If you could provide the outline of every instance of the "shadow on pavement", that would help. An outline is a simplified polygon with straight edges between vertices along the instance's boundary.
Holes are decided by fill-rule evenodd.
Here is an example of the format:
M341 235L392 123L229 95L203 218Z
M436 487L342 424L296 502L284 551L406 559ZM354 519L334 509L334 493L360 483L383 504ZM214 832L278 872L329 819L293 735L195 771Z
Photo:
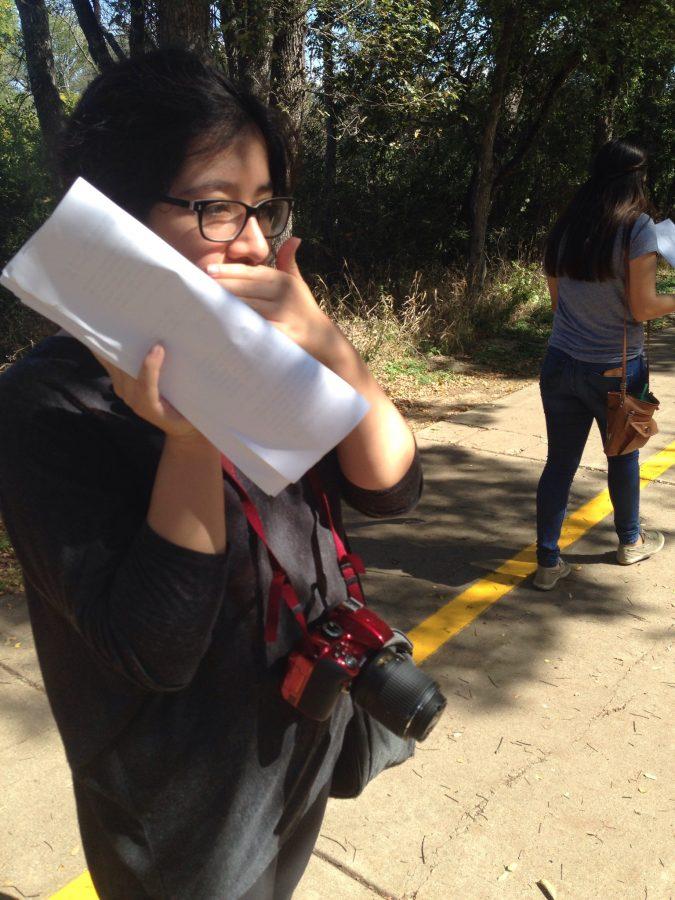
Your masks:
M422 451L427 485L420 506L406 518L376 521L349 516L348 528L354 549L363 557L367 568L366 593L374 609L395 627L408 631L481 578L492 577L492 571L535 540L535 491L542 464L498 455L478 454L453 445L436 445ZM511 705L517 688L532 679L540 680L542 658L555 657L560 651L560 636L570 619L601 621L608 624L631 616L641 620L642 603L629 598L625 571L614 564L615 534L609 521L591 531L595 552L573 550L565 554L574 571L551 592L537 591L528 578L453 637L424 663L446 693L489 707ZM578 477L569 505L572 509L606 486L603 473L592 472ZM489 422L490 409L480 411Z

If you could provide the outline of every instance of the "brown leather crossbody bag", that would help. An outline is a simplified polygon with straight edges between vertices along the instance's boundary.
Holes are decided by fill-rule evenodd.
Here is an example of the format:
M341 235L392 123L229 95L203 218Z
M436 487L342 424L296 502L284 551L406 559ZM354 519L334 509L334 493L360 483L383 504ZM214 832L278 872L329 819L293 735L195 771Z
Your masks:
M623 351L620 390L607 392L607 429L604 449L608 457L627 454L645 445L651 436L658 433L658 426L654 419L654 414L659 408L659 402L649 390L649 363L650 323L647 324L647 380L645 389L639 399L627 393L627 322L629 287L629 269L628 254L626 251L625 266L625 283L623 335Z

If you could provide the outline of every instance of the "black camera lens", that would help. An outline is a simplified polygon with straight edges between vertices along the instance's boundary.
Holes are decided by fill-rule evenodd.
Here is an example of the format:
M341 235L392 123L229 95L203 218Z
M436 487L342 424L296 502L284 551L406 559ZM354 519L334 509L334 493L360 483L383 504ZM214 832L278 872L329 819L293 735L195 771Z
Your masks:
M362 671L352 688L352 698L371 715L391 731L401 737L411 737L418 741L423 741L433 729L446 705L446 701L435 682L425 673L415 666L409 654L393 646L383 649Z

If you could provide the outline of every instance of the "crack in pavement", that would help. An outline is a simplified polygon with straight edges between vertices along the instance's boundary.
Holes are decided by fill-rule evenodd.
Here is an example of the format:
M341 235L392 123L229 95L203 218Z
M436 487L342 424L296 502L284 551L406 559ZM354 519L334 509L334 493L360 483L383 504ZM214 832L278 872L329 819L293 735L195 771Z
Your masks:
M363 876L357 870L333 857L327 852L314 848L313 855L333 866L352 879L385 900L399 900L396 896Z
M624 670L613 686L611 695L600 710L590 717L579 736L573 737L570 746L580 741L585 739L592 725L599 719L613 714L625 710L629 703L633 702L634 697L632 696L621 705L609 707L615 700L618 692L622 684L631 673L635 667L640 665L646 657L651 655L654 659L655 648L662 643L662 638L655 638L650 647L632 661L628 667ZM666 647L662 647L662 653L667 652Z
M46 693L44 686L28 677L0 661L0 669L1 669L28 686L42 693Z

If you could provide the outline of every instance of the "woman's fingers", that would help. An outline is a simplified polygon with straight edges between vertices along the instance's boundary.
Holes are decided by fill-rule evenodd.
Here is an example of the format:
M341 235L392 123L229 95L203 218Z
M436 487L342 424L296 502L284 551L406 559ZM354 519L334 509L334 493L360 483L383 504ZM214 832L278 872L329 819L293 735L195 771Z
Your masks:
M162 406L159 390L159 380L161 368L165 358L165 350L161 344L156 344L145 357L136 380L136 389L144 402L149 404L151 408L161 408Z
M241 279L234 276L218 276L216 280L231 293L240 298L245 299L258 299L268 302L282 299L284 295L283 289L278 285Z
M167 433L178 436L201 436L189 421L161 396L159 389L159 379L166 352L162 344L155 344L144 359L136 378L126 373L108 361L94 354L102 366L110 376L114 392L134 413Z
M207 273L217 278L226 277L234 277L252 281L269 282L274 283L278 281L278 271L271 267L263 265L253 266L244 264L232 263L214 263L207 266Z

